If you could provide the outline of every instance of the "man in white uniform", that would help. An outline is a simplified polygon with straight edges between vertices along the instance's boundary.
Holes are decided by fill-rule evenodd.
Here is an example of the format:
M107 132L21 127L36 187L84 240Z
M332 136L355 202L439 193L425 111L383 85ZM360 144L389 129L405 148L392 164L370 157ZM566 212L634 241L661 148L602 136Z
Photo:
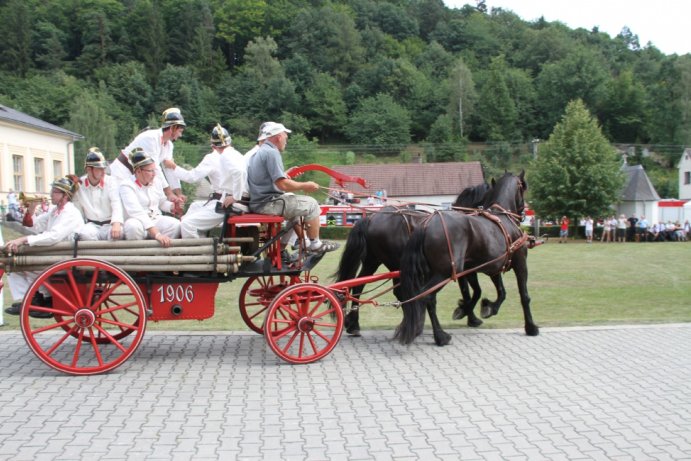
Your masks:
M129 180L134 171L127 158L135 148L141 148L154 160L154 164L157 170L157 175L162 185L168 200L176 204L177 211L181 211L185 198L182 194L179 181L172 171L175 167L173 158L174 142L181 137L186 126L185 122L178 108L170 108L162 113L162 128L145 130L138 134L134 139L119 155L110 165L110 174L120 182Z
M140 148L135 148L130 155L130 161L134 170L134 176L120 184L119 189L126 218L124 225L125 239L131 240L155 239L163 246L168 247L171 243L171 239L180 237L180 221L170 216L165 216L161 213L173 211L174 204L166 199L162 184L157 176L157 171L154 159Z
M105 174L105 169L107 165L105 158L97 147L92 147L87 154L85 162L85 168L86 174L80 178L81 186L75 196L74 204L82 213L86 222L79 235L81 240L117 240L125 237L122 231L123 219L123 211L119 193L117 180Z
M5 246L6 251L14 253L23 245L36 246L50 246L62 241L69 240L75 233L79 232L84 223L82 215L71 201L74 195L79 188L79 178L73 175L68 175L53 182L51 192L51 200L53 207L34 219L34 213L38 202L30 202L22 223L26 227L30 227L38 233L34 235L23 236L8 242ZM12 296L15 301L5 312L12 315L20 315L22 300L31 285L42 272L27 271L9 273L8 280ZM52 307L52 295L46 290L41 287L32 299L30 304L46 307ZM53 315L46 312L32 311L28 315L38 318L48 318Z
M205 232L223 223L224 215L216 212L216 205L220 202L224 208L233 207L240 211L248 211L247 206L240 203L243 198L246 202L249 198L246 188L247 178L245 162L242 155L231 146L232 139L228 131L219 124L211 132L211 140L212 152L206 155L200 164L192 170L186 170L180 167L174 169L178 179L190 183L197 183L207 176L213 192L208 200L198 200L192 203L187 212L181 219L181 232L182 238L201 238L200 232Z

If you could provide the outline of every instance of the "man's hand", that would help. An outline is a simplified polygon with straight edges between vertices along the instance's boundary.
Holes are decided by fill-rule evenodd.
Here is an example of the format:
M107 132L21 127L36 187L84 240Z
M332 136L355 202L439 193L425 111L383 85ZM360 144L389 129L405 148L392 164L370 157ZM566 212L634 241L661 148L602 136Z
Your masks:
M225 208L229 208L234 202L235 204L235 200L233 196L226 196L223 202L223 207Z
M168 169L175 169L177 165L176 165L174 161L170 159L166 159L162 161L163 166Z
M5 246L5 252L8 253L15 253L18 249L18 248L28 241L27 237L25 236L26 237L21 237L17 239L9 241Z
M164 247L169 247L171 244L171 238L159 232L159 233L156 234L155 239L157 241Z
M310 181L302 183L301 189L306 192L314 192L318 190L320 186L315 182L311 181Z
M116 222L111 224L111 237L113 240L117 240L121 238L122 236L122 224L118 222Z

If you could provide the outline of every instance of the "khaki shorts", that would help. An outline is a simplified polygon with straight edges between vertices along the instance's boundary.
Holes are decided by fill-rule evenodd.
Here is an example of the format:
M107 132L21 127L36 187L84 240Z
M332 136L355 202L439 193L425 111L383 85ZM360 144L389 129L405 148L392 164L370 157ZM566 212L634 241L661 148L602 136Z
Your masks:
M312 197L287 193L255 209L256 213L272 215L282 216L289 220L300 217L307 219L317 218L321 212L318 202Z

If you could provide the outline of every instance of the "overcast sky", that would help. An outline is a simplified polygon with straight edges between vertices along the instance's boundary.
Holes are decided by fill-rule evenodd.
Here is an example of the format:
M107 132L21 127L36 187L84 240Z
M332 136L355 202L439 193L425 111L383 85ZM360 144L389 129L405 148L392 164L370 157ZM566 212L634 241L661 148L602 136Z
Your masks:
M574 29L580 27L590 30L596 25L601 32L606 32L613 38L626 26L638 37L641 47L645 47L648 42L652 42L655 47L666 54L682 54L691 53L691 0L507 0L486 0L488 11L495 6L514 12L525 21L532 21L544 16L547 21L559 21ZM475 0L443 0L449 8L461 8L464 4L477 5Z

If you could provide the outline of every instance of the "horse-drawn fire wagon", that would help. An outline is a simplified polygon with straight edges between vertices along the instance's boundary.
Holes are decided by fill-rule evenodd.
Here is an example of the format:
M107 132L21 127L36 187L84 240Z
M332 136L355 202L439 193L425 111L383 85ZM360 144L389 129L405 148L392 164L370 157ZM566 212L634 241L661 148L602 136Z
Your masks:
M272 351L282 359L296 365L314 362L331 353L341 337L347 305L375 304L376 293L366 300L359 299L362 285L399 278L400 271L358 276L323 286L311 272L324 256L300 249L297 261L283 261L281 238L289 229L281 216L250 214L227 215L218 238L173 240L171 247L163 248L155 241L69 241L46 247L22 246L17 253L0 255L0 276L10 271L36 271L37 277L24 296L20 317L21 330L30 348L40 360L56 370L75 375L90 375L113 370L132 356L142 341L148 321L207 319L214 315L216 293L220 283L245 278L238 301L241 316L250 329L263 335ZM496 208L492 226L497 227L498 254L484 251L489 261L477 267L507 267L513 254L515 263L527 248L522 230L513 222L523 206L522 189L516 177L510 176L507 191L496 190L511 199ZM347 181L365 182L360 178L352 178L317 165L308 165L287 171L292 177L313 168L333 175L341 185ZM537 334L537 326L533 325L526 299L522 291L527 334ZM31 303L38 291L52 294L52 305L48 307ZM445 283L473 273L473 269L459 273L452 271ZM413 327L408 343L422 330L420 325ZM396 212L408 230L411 224L405 216ZM447 256L451 257L453 242L449 239ZM435 339L439 326L434 313ZM420 289L420 298L432 291Z

